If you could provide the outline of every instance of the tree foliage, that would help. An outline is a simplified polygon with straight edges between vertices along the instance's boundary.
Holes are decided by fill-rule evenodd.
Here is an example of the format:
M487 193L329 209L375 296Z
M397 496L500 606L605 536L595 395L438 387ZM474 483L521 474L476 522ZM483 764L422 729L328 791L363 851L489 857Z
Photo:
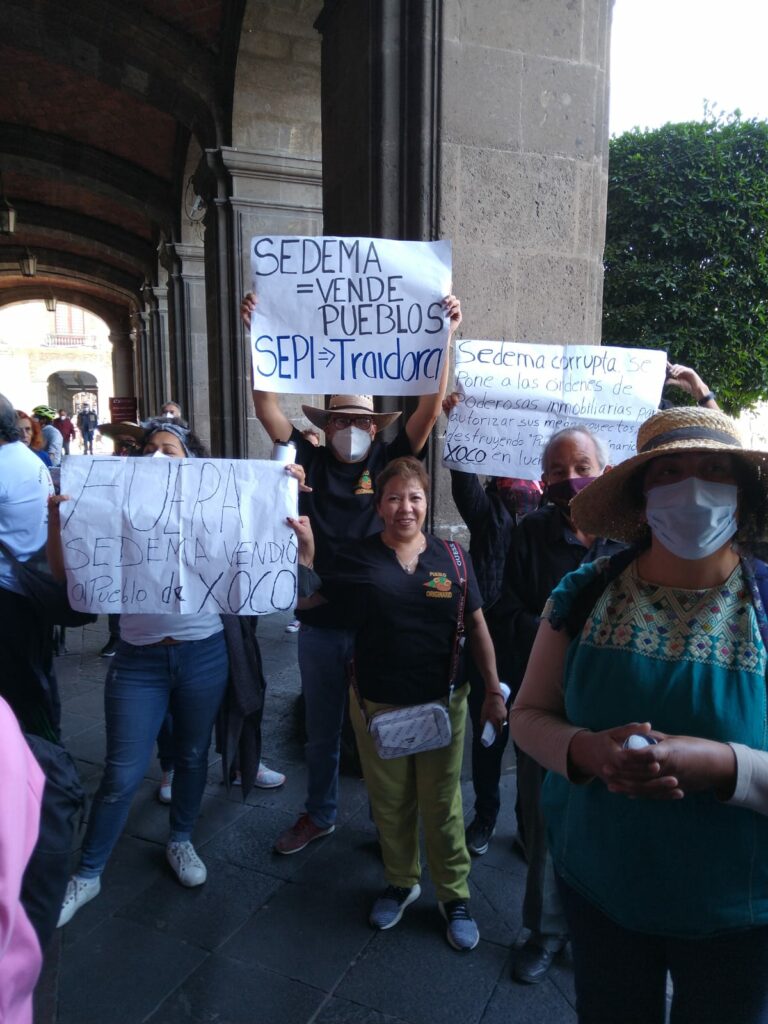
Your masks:
M610 148L603 326L604 344L667 349L670 361L692 366L717 393L720 405L734 413L768 396L768 123L753 120L741 121L738 112L725 119L712 117L701 123L670 124L649 132L634 130L611 140Z

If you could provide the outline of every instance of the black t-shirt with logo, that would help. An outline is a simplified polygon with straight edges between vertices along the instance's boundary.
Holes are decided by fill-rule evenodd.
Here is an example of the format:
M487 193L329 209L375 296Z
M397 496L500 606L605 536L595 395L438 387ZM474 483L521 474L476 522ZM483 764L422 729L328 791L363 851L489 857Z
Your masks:
M373 701L398 705L411 705L447 697L460 597L459 577L452 558L443 541L430 535L413 574L405 573L393 552L377 534L339 550L333 569L323 577L323 595L343 613L346 621L355 631L355 660L357 677L362 697ZM465 615L482 607L482 599L468 555L460 549L465 565L467 584Z
M297 447L297 461L305 470L307 484L313 488L312 493L299 493L299 513L310 517L316 544L314 569L321 576L333 569L338 549L352 540L358 540L380 531L383 524L375 508L374 488L376 476L393 458L414 454L404 427L390 443L374 440L366 458L357 463L343 463L325 446L313 446L295 427L290 439ZM325 606L299 612L298 617L304 623L317 626L342 627L347 625L339 610Z

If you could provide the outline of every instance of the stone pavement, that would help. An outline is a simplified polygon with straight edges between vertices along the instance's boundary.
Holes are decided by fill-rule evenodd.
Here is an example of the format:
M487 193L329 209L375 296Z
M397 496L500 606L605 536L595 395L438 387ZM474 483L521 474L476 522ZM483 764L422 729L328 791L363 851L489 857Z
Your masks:
M341 780L340 820L335 833L288 857L272 853L273 838L303 810L304 772L301 742L296 734L294 706L299 689L295 634L284 634L285 615L262 618L258 628L269 688L264 726L265 761L288 775L282 790L253 790L245 804L236 789L227 797L213 749L207 790L195 836L196 845L208 867L208 882L199 889L183 890L163 858L168 812L155 798L160 766L154 760L133 805L126 829L104 874L102 893L59 932L49 955L38 1003L37 1024L353 1024L564 1024L576 1021L569 953L562 953L547 979L537 987L520 986L509 979L514 946L522 941L521 911L525 866L511 848L514 834L514 760L510 749L502 782L503 807L496 836L487 855L474 860L471 877L472 907L481 932L480 946L467 955L449 948L428 876L421 896L394 930L375 933L366 922L371 902L384 883L363 782L344 775ZM67 635L68 652L56 661L63 697L63 733L91 795L98 784L105 746L102 697L107 662L97 652L106 639L106 620ZM472 803L465 756L465 813L470 816Z

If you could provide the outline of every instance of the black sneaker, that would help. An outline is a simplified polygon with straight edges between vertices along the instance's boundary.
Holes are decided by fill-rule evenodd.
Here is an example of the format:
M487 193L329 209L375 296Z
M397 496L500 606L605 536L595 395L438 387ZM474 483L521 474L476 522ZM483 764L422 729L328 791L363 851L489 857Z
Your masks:
M114 656L120 639L110 637L108 641L100 651L100 656L102 657L109 658Z
M476 815L475 818L467 828L465 834L466 846L470 853L476 856L482 856L487 852L490 840L493 836L495 832L495 821L491 822L483 819Z

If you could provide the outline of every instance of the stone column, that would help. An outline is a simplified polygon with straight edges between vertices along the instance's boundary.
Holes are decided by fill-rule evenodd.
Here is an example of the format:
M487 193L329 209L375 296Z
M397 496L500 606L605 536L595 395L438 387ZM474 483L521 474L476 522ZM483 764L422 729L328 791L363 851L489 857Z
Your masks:
M196 187L208 203L205 240L208 308L208 341L212 443L216 451L237 457L266 458L272 445L255 419L251 394L250 344L238 312L244 293L251 289L250 239L257 234L322 234L320 163L314 160L224 148L206 151L206 168L195 176ZM301 420L300 404L307 397L285 396L281 403L289 419Z
M512 339L521 341L599 343L607 165L607 75L611 0L540 0L536 3L486 0L481 4L434 0L327 0L317 24L322 34L323 176L325 232L419 239L451 238L454 246L454 291L463 299L463 337ZM451 530L458 519L449 497L448 474L434 467L433 526Z
M149 337L149 314L142 308L137 308L131 312L132 333L134 340L134 371L135 377L140 419L146 419L152 412L153 401L150 389L150 383L152 376Z
M205 253L203 244L166 243L163 247L161 258L168 273L168 291L169 337L171 360L171 397L180 403L190 424L207 446L210 442L209 373L207 343L205 273Z
M112 344L112 360L114 395L122 397L129 397L137 394L134 381L133 354L133 342L130 329L130 323L118 325L113 325L110 330L109 339Z

